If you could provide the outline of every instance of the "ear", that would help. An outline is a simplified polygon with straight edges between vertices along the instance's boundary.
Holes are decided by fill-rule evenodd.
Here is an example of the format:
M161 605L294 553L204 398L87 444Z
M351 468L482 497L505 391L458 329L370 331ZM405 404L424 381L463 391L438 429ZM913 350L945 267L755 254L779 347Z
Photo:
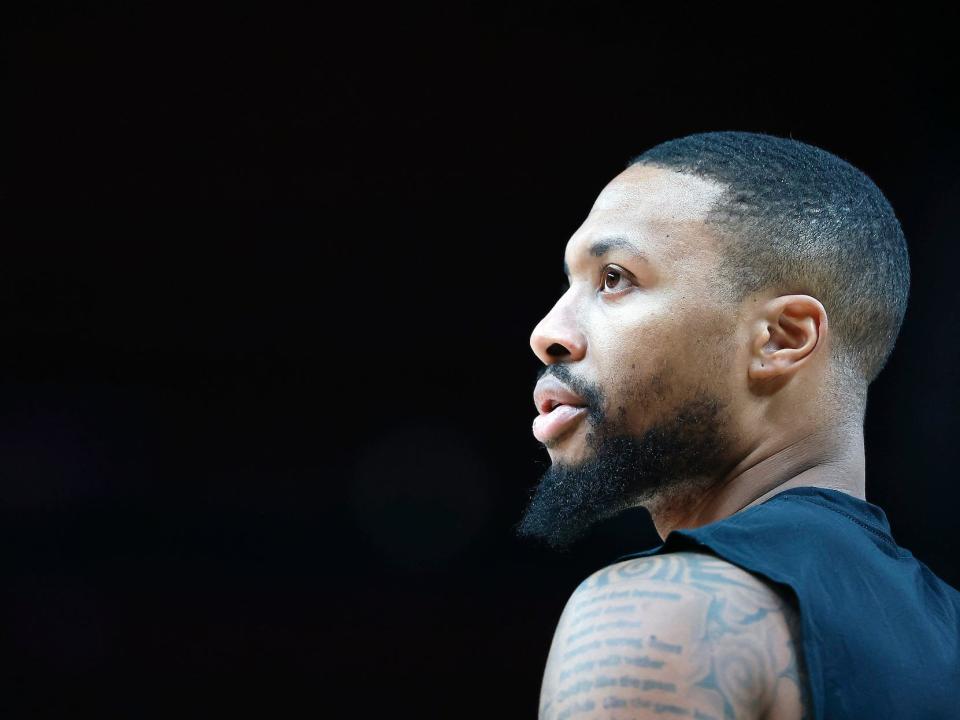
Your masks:
M751 381L766 382L779 379L785 380L814 358L815 349L826 343L828 328L826 311L818 300L808 295L786 295L774 298L767 302L761 310L762 315L755 323L755 331L752 335L750 363L748 373Z

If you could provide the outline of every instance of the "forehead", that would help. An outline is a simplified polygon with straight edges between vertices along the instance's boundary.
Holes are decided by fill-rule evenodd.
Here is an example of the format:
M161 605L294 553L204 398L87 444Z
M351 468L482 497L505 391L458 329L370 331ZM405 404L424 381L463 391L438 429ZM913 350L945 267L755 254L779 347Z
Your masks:
M633 165L611 180L597 197L586 220L568 241L566 256L571 259L586 255L588 246L601 239L616 237L627 239L655 263L666 264L681 258L704 254L713 249L711 237L705 222L706 213L725 189L722 185L707 179L652 166Z

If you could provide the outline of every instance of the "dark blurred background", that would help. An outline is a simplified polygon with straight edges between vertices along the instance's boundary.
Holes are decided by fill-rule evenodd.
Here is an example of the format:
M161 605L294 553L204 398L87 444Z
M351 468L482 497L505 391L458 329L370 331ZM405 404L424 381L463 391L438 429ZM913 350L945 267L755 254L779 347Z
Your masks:
M674 5L658 12L631 2L486 2L426 5L296 7L105 2L22 8L5 26L5 239L0 270L0 369L0 641L7 664L2 703L10 716L74 716L89 709L133 717L299 713L476 718L532 718L552 632L567 596L582 578L619 555L660 543L643 509L607 522L567 554L515 540L513 528L549 457L531 435L532 390L540 364L528 346L531 330L558 297L564 246L602 188L632 156L660 141L703 130L751 130L793 137L830 150L871 175L893 204L909 242L914 287L898 347L871 391L866 424L868 500L885 508L897 540L953 586L960 585L956 512L958 459L957 135L954 15L795 9L781 19Z

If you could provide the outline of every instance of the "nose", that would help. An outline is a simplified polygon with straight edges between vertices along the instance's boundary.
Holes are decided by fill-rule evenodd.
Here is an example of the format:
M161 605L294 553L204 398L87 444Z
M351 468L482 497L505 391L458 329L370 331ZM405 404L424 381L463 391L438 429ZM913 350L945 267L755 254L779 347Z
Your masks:
M581 360L586 353L586 338L579 329L571 299L571 292L561 297L550 311L535 327L530 338L530 346L537 357L546 365L562 361L569 362Z

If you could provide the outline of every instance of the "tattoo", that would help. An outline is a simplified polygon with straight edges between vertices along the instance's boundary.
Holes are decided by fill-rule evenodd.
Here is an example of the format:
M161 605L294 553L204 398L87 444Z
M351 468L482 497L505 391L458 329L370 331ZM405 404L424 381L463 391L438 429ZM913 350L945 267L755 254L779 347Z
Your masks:
M550 651L541 690L540 720L585 720L592 718L680 717L707 720L762 717L774 704L784 717L807 718L810 708L799 638L800 624L796 611L769 583L738 567L708 553L678 552L640 558L608 566L588 577L575 589L561 616Z

